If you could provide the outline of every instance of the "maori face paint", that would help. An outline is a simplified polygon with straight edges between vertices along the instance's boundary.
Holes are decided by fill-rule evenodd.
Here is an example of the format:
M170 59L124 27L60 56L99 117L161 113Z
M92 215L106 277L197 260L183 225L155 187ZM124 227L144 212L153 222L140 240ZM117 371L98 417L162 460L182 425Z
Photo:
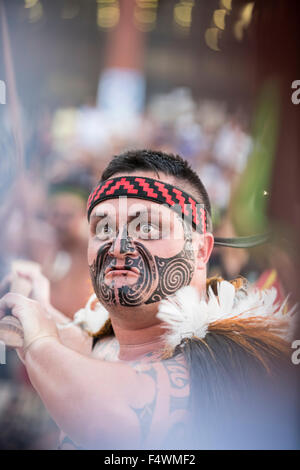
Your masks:
M159 279L158 286L150 297L145 303L147 304L160 301L166 297L174 294L178 290L183 287L189 285L193 276L195 268L195 262L192 244L190 237L185 230L185 237L184 246L181 252L174 256L169 258L162 258L155 255L155 261Z
M121 266L116 264L116 259L113 255L114 244L116 241L110 241L102 245L98 252L95 260L90 267L90 272L94 290L100 302L109 305L136 306L158 302L167 296L174 294L177 290L184 286L189 285L194 274L195 262L190 234L185 230L184 246L182 250L174 256L167 258L153 256L143 243L136 241L124 233L120 241L120 251L124 256Z
M125 257L122 269L116 267L116 259L111 254L113 242L110 242L103 245L98 252L97 257L90 269L94 290L100 302L107 304L119 304L125 306L137 306L143 304L149 298L149 294L157 283L157 271L154 259L144 245L136 242L133 250L138 254L135 256L130 255L132 248L132 241L127 237L123 242L122 249L126 249L129 255ZM128 276L136 277L135 283L129 282ZM117 274L119 269L121 274ZM131 270L132 274L128 274ZM129 271L127 276L126 271ZM121 280L124 276L124 281Z

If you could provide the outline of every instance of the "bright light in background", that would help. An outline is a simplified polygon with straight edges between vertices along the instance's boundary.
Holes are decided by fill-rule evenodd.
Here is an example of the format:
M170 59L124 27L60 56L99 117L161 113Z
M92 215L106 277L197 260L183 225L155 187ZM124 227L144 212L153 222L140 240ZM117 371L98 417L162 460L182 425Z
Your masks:
M157 8L158 0L147 1L145 0L136 0L136 4L134 12L134 21L137 28L138 29L143 32L148 32L154 29L156 25L157 15Z
M225 17L227 13L228 12L224 9L218 9L214 11L213 17L213 21L216 27L222 30L226 29L225 28Z
M39 1L40 0L25 0L25 8L31 8L35 6Z
M208 28L205 33L205 41L208 47L213 50L216 51L220 51L220 49L218 45L218 42L220 30L216 27L212 28Z
M156 24L157 14L156 16L156 11L142 11L136 10L134 14L135 23L138 29L144 32L147 32L153 30Z
M225 23L225 17L230 14L230 11L232 7L232 0L220 0L219 4L221 8L214 10L212 17L212 26L206 29L204 37L206 43L209 48L215 51L220 51L218 42L220 38L221 34L225 29L226 24Z
M28 14L29 12L28 18L30 23L34 23L39 21L42 18L43 14L43 7L39 0L32 5L33 6L27 7L30 8Z
M158 0L136 0L136 5L140 8L148 9L151 8L157 8Z
M228 10L231 10L232 8L232 0L220 0L220 7L224 8Z
M175 24L181 28L182 30L189 31L192 21L192 10L194 6L194 0L192 0L186 1L182 0L174 6L173 16Z
M249 25L251 21L253 12L254 4L254 2L249 2L243 7L241 11L240 18L235 24L233 30L235 36L238 41L240 41L243 39L244 31Z
M109 29L114 27L118 24L120 16L120 11L119 2L115 0L97 0L97 23L99 27L105 29Z
M251 2L246 5L245 6L242 11L241 17L243 21L245 26L247 26L250 24L252 17L254 2Z

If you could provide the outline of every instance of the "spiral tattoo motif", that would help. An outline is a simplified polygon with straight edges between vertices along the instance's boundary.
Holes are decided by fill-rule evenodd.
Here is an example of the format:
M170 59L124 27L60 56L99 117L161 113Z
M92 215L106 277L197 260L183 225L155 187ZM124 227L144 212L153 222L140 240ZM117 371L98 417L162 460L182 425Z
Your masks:
M178 289L185 285L188 285L191 279L192 275L190 267L184 259L178 259L176 256L176 259L172 259L168 261L158 262L161 269L160 278L160 294L161 298L174 294Z
M168 296L172 295L181 288L190 284L192 278L195 270L195 263L192 249L191 248L191 238L186 237L184 246L182 251L173 257L167 258L162 258L155 256L155 260L159 275L159 280L158 285L154 292L150 297L146 304L159 301Z

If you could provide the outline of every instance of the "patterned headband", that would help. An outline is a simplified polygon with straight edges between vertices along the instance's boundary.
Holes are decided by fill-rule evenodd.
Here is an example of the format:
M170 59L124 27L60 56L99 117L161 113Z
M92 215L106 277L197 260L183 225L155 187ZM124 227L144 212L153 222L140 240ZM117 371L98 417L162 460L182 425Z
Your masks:
M186 221L190 223L197 232L204 233L207 231L207 222L209 218L203 204L201 204L189 194L174 186L151 178L132 176L120 177L112 178L100 183L89 196L87 207L87 214L88 220L93 209L96 205L103 201L124 196L152 201L157 203L166 205L180 215Z

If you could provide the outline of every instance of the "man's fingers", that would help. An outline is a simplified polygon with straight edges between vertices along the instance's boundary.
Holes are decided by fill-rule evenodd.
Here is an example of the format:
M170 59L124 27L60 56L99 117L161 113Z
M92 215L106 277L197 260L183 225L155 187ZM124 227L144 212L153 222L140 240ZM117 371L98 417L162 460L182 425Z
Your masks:
M15 293L6 293L0 300L0 306L1 310L3 307L13 308L13 306L19 302L21 302L19 301L25 298L25 297L19 294Z
M3 296L0 300L0 318L1 318L8 314L8 311L11 310L11 312L14 316L18 317L15 313L15 307L21 305L29 301L28 299L20 294L12 293L7 293L7 294Z

